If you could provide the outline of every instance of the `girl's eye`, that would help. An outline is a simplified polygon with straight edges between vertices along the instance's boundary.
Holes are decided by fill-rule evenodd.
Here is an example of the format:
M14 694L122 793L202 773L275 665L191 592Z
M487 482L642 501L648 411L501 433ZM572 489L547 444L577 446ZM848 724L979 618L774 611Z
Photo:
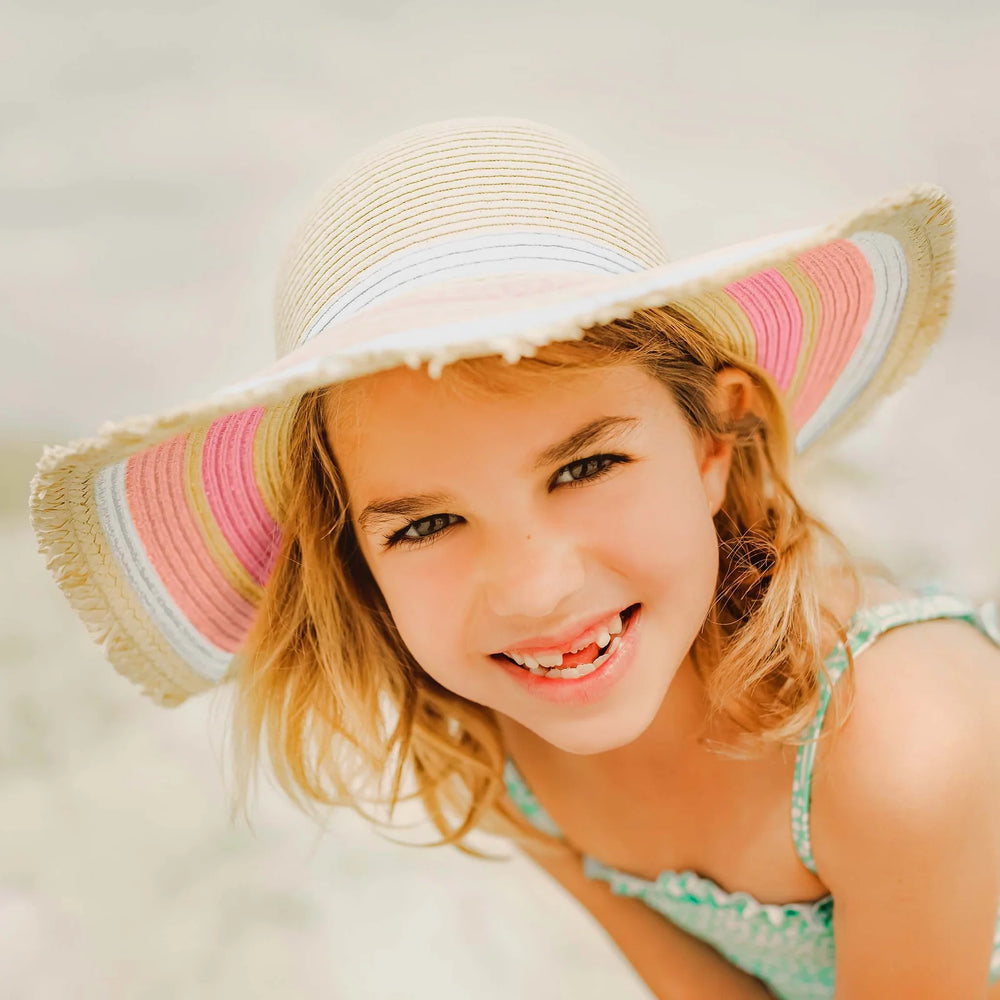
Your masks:
M552 481L553 485L572 485L589 481L598 478L608 471L614 464L631 461L623 455L601 454L582 459L565 466L559 470Z
M418 546L432 540L444 530L460 520L457 515L449 514L436 514L431 516L410 522L406 527L386 537L387 547L403 544L409 547Z
M412 548L431 543L448 529L461 520L459 516L452 514L436 514L410 522L403 528L385 537L385 548L400 546ZM602 477L616 464L632 462L627 456L615 454L600 454L579 460L562 467L550 482L550 487L582 485Z

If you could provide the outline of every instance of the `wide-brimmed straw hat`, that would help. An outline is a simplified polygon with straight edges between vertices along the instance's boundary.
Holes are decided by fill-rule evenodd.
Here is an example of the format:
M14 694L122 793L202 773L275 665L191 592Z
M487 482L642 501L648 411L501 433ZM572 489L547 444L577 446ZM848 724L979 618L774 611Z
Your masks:
M433 376L455 358L500 354L512 362L549 342L578 338L587 327L627 316L639 308L673 304L717 336L729 349L766 370L786 404L798 452L843 434L919 365L940 329L949 304L953 253L951 203L936 186L919 186L827 225L784 233L671 262L636 200L604 159L564 134L527 120L484 118L445 121L402 133L361 154L325 188L288 251L278 280L276 363L207 397L165 412L102 425L96 436L44 450L32 483L30 511L42 551L62 590L117 669L159 702L173 705L222 681L233 669L279 551L282 481L291 417L302 392L403 364L416 367L426 362Z

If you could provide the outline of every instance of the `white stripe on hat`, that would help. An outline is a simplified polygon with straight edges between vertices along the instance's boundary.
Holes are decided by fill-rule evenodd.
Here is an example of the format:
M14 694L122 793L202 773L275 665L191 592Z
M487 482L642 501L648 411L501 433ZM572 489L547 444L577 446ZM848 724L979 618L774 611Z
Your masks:
M898 240L888 233L866 231L855 234L849 239L865 256L871 269L874 287L871 311L860 340L841 373L817 409L796 436L796 451L801 452L826 431L839 415L845 411L876 375L895 334L908 287L908 270L904 251Z
M145 610L171 646L200 676L213 683L220 681L232 661L232 654L216 646L198 632L177 605L163 585L157 572L149 561L129 511L125 489L126 460L103 468L95 478L94 489L96 506L102 526L116 560Z
M620 274L642 271L647 266L619 250L583 237L552 231L496 231L440 241L395 253L348 285L323 307L304 335L303 343L334 323L404 292L435 283L455 279L516 273L575 273Z

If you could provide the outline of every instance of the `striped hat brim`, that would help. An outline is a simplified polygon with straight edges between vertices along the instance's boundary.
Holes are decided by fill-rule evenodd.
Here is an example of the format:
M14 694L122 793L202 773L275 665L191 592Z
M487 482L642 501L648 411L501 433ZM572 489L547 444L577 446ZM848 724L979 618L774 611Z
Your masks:
M45 450L31 485L30 512L41 550L61 588L115 667L161 704L176 704L221 682L233 667L279 552L283 465L291 416L302 392L396 366L427 364L432 375L459 358L500 354L512 362L549 342L577 338L590 326L629 316L635 309L674 304L717 334L730 349L768 372L786 403L799 452L840 438L919 366L940 330L949 307L953 261L952 213L948 197L935 186L919 186L830 225L788 233L629 273L491 271L488 275L425 266L427 277L373 303L360 287L353 309L342 298L338 314L316 316L315 330L295 349L256 375L176 410L103 425L96 436ZM473 251L457 245L448 250L452 262Z

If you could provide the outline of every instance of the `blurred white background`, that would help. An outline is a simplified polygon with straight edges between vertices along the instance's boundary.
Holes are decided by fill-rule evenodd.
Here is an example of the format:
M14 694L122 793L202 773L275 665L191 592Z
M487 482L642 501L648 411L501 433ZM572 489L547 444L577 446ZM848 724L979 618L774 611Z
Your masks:
M609 157L635 188L675 257L832 217L919 180L941 183L957 201L959 258L954 316L928 364L870 422L819 465L799 470L802 493L861 553L883 560L907 582L940 581L979 599L1000 595L996 235L1000 219L1000 10L990 2L614 2L400 3L390 0L161 2L4 1L0 5L0 495L0 664L0 990L5 998L484 998L641 998L648 995L594 922L523 861L479 863L450 850L420 850L387 844L351 815L337 816L322 837L272 790L263 790L253 831L229 822L223 761L224 700L204 696L172 711L154 708L107 666L47 575L26 521L27 482L41 445L92 433L102 421L180 403L250 373L271 357L271 305L277 260L316 187L349 155L392 132L436 119L483 114L527 116L572 133Z

